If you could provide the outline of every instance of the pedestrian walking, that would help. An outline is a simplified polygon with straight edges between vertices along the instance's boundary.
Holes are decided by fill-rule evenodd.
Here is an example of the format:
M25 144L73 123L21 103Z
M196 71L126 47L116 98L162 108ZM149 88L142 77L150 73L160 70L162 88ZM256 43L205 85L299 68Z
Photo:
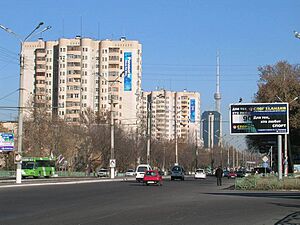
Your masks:
M220 166L219 166L215 173L215 175L217 179L217 186L222 186L222 181L223 171Z

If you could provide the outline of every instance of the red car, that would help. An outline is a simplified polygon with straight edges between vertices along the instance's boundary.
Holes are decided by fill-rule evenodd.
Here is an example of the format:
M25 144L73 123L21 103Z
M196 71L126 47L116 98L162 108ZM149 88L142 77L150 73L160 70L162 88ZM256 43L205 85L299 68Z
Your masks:
M161 186L162 184L162 177L158 170L147 170L145 174L143 179L143 183L147 185L152 184L156 184Z
M237 176L237 173L234 171L230 171L228 174L228 179L233 178L234 180Z

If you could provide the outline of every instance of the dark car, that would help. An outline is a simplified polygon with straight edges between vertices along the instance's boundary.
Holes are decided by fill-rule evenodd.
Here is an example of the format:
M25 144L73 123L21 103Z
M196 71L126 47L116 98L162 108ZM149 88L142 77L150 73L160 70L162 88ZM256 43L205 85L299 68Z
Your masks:
M237 178L238 177L240 178L245 177L246 171L242 170L240 170L236 171Z
M176 165L172 167L171 170L171 180L179 179L183 181L184 180L184 176L185 172L183 167L178 165Z
M230 171L226 170L224 170L223 173L223 177L228 177L228 175Z
M262 167L257 167L255 168L254 168L252 172L254 173L252 174L262 174L271 173L271 169L267 167L268 168Z

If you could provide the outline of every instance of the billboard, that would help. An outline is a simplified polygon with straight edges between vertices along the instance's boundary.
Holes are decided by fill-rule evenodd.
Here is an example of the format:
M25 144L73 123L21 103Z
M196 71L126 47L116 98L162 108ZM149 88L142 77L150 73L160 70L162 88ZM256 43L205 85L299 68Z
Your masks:
M235 135L241 134L244 135L275 134L289 134L289 122L288 107L288 103L246 103L244 104L230 104L230 134Z
M124 52L124 91L132 91L132 53L130 52Z
M190 121L191 123L195 123L195 99L190 99Z
M13 151L14 149L14 135L11 133L0 133L0 151Z

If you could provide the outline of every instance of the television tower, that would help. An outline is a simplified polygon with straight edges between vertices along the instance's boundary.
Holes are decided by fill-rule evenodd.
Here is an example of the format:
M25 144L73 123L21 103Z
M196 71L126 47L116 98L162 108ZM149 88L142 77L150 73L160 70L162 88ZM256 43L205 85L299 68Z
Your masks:
M217 61L216 78L216 91L214 95L215 103L215 110L221 114L221 101L220 84L220 61L219 52L217 52Z
M215 101L215 109L219 114L220 112L220 121L216 121L219 123L219 130L218 134L216 134L218 137L218 146L221 147L222 147L222 122L221 105L221 101L220 84L220 59L219 52L217 52L217 60L216 77L216 91L214 95Z

